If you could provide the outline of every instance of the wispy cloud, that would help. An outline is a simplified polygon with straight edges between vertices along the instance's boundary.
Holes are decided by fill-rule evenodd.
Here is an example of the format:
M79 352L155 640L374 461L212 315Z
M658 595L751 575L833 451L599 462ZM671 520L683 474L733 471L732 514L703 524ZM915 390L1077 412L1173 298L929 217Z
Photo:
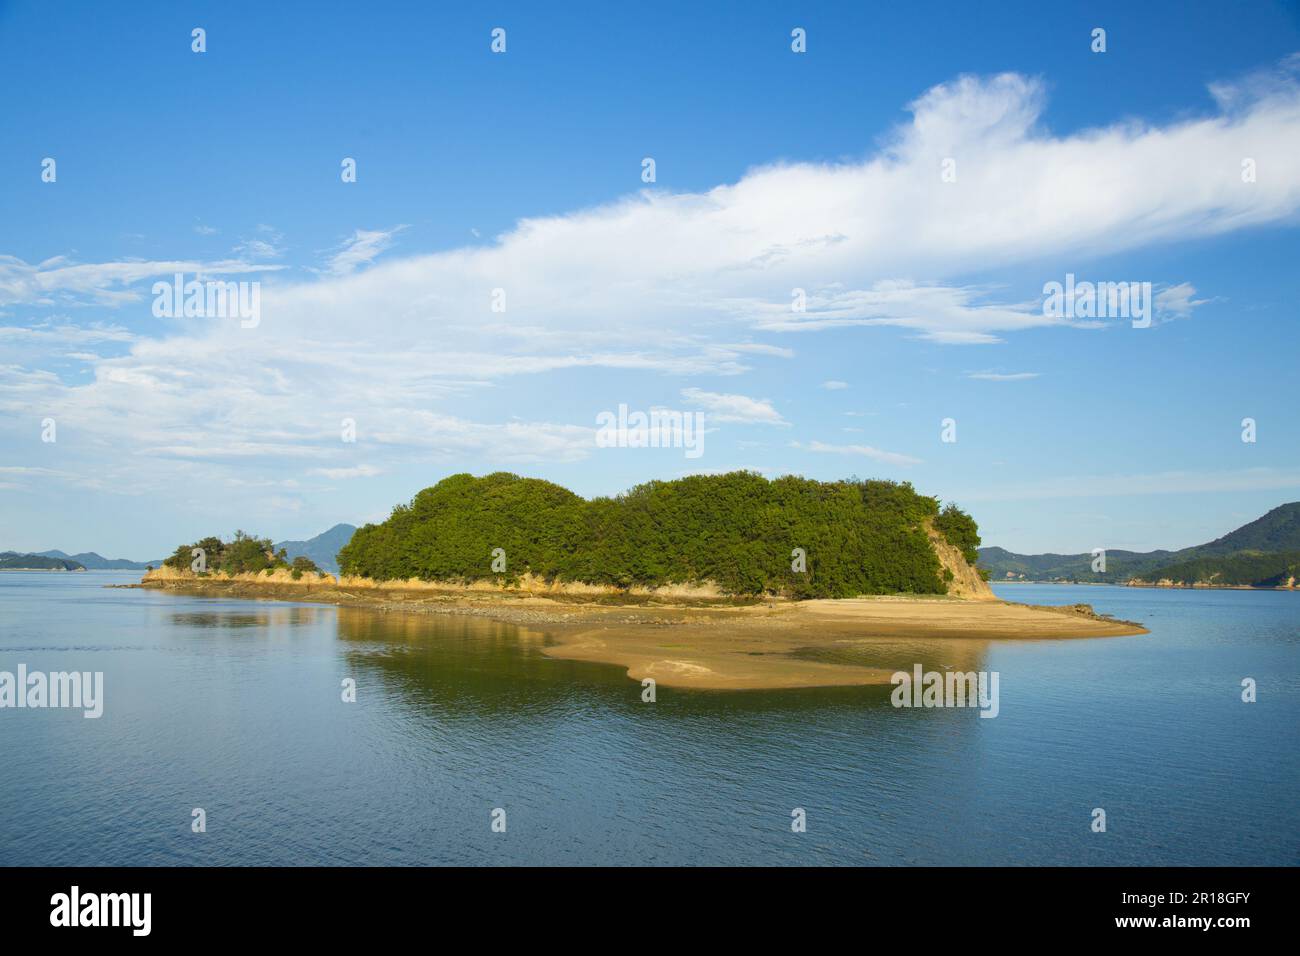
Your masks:
M756 300L735 303L735 307L757 316L757 328L775 332L808 332L877 326L893 326L914 329L930 340L948 344L992 344L1001 340L997 333L1022 330L1047 325L1066 325L1064 320L1045 317L1038 301L1007 305L984 302L989 292L979 287L919 284L909 280L878 280L867 288L846 290L831 286L807 296L806 312L793 313L785 303Z
M382 469L365 464L349 467L311 469L308 474L321 476L331 479L345 479L376 476L382 473Z
M123 326L95 322L83 327L64 320L60 321L50 320L28 327L0 326L0 341L68 346L110 342L125 343L136 340L136 336Z
M792 443L793 447L805 449L812 452L862 456L885 464L900 465L914 465L923 463L921 459L895 452L879 449L872 446L855 444L845 445L836 445L824 443L820 441L813 441L806 444Z
M372 263L376 257L389 248L396 233L406 228L403 224L387 230L368 230L358 229L329 255L325 272L335 276L342 276L350 274L362 266Z
M1041 373L1035 372L1002 373L992 371L968 372L967 377L971 379L1000 382L1021 381L1040 377Z
M262 224L257 227L257 235L250 237L242 237L239 243L232 250L236 255L256 259L275 259L280 257L285 253L282 234L271 226Z
M239 259L209 261L184 259L155 261L135 260L81 264L75 263L65 257L52 258L37 264L31 264L12 256L0 256L0 305L49 306L84 305L119 306L140 301L148 291L140 284L162 277L169 278L176 273L211 276L244 274L279 270L281 266L261 264Z

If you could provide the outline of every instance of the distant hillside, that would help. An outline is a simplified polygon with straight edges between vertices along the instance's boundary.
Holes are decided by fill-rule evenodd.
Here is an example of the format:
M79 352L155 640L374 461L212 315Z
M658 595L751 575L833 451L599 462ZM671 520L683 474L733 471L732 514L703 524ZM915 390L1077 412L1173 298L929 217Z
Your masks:
M1169 571L1179 575L1194 574L1193 564L1204 559L1250 555L1252 562L1233 565L1198 565L1197 573L1251 576L1258 571L1273 569L1273 573L1282 573L1286 566L1285 553L1300 551L1300 501L1276 507L1262 517L1211 542L1175 551L1161 550L1146 552L1106 550L1106 572L1092 572L1093 554L1020 555L998 547L980 548L978 566L988 571L990 580L995 582L1011 580L1098 583L1125 583L1132 579L1155 581L1170 577ZM1262 563L1252 561L1262 555L1272 555Z
M26 554L20 554L16 552L2 552L0 556L0 570L46 570L69 571L82 571L86 570L85 566L73 560L66 560L42 555Z
M162 558L151 562L141 562L124 559L107 559L96 553L92 552L70 555L58 550L35 552L39 556L73 561L82 564L87 570L143 570L150 566L155 567L161 566Z
M322 570L336 574L340 571L337 559L338 553L352 538L357 529L349 524L340 523L313 538L303 541L284 541L275 543L274 548L277 552L283 549L286 553L289 560L299 556L307 556Z
M835 597L895 593L941 594L962 589L957 572L963 570L986 595L987 589L966 562L976 558L979 539L974 519L952 506L941 511L937 499L918 494L910 484L879 481L822 482L791 476L770 480L748 471L648 482L614 498L585 499L553 483L500 472L483 477L456 474L417 494L409 505L398 505L386 522L361 528L338 556L343 573L383 580L414 578L433 581L502 580L529 574L554 582L576 582L617 587L713 584L729 594L783 593L794 597ZM943 564L929 529L946 541L947 560ZM506 563L505 570L491 567L495 550Z
M1091 568L1095 557L1090 553L1023 555L1010 552L998 547L980 548L977 566L989 572L989 580L993 582L1009 580L1040 581L1070 581L1123 583L1133 577L1172 560L1175 553L1170 551L1136 552L1120 550L1106 550L1106 572L1094 573Z
M1283 588L1295 587L1300 575L1300 551L1282 552L1243 552L1227 556L1206 556L1156 569L1141 576L1142 582L1151 584L1167 582L1177 585L1192 586Z
M1277 552L1300 550L1300 502L1293 502L1274 508L1263 516L1208 544L1186 550L1199 552L1199 555L1225 555L1244 551Z

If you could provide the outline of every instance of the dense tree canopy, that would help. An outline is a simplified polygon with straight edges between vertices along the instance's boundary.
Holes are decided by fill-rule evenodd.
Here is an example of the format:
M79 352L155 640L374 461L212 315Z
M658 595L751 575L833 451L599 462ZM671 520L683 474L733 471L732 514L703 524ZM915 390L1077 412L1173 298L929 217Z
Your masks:
M944 593L946 587L922 523L941 518L937 500L917 494L908 483L855 480L823 482L791 476L770 480L749 471L645 483L618 497L586 500L553 483L504 473L451 476L416 495L409 505L398 505L385 523L361 527L338 555L343 573L385 580L416 578L430 580L512 579L528 572L546 579L629 587L714 582L732 594L784 593L799 597L835 597L888 593ZM964 551L979 540L973 520L951 507L944 512L948 536ZM796 548L806 556L801 572Z
M196 569L196 564L205 573L218 572L230 574L262 572L291 567L296 578L304 571L318 571L316 564L305 557L296 558L291 566L283 549L276 553L270 539L259 539L242 531L236 531L234 539L227 542L216 536L206 537L192 544L182 545L162 563L166 566L181 570ZM195 553L201 551L201 562Z

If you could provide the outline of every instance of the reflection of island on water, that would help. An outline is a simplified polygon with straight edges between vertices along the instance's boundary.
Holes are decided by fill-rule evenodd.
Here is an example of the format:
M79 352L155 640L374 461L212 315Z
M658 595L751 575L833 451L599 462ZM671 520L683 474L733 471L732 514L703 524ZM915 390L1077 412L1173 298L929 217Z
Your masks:
M760 745L770 732L789 733L789 720L797 719L813 733L821 720L832 721L848 711L864 719L863 733L883 732L910 713L890 705L891 685L826 687L776 690L704 691L659 687L654 704L642 702L642 684L627 677L623 667L547 657L540 652L549 639L542 631L476 617L375 612L368 609L338 607L338 639L346 646L343 655L362 694L371 675L383 681L383 691L420 714L442 721L476 720L485 716L512 718L501 729L514 725L513 718L541 721L614 718L651 727L656 719L700 720L700 732L731 734L737 746ZM918 641L872 639L841 642L832 648L809 648L800 652L838 661L910 671L916 662L933 670L981 670L989 641L957 639ZM951 735L955 723L970 725L975 712L930 709L909 711L931 727L919 732Z
M579 697L591 700L594 683L620 688L622 683L640 689L609 668L595 668L550 660L536 651L546 640L542 632L477 617L404 613L380 613L367 609L338 607L337 636L343 647L342 655L358 682L358 694L364 693L367 674L380 677L386 691L427 714L450 718L532 712L539 715L562 711L564 701ZM602 690L615 699L619 692Z
M919 662L925 670L944 671L978 671L983 669L990 642L986 639L973 638L910 639L870 637L837 639L821 645L800 647L789 654L797 659L884 669L909 671Z
M167 616L168 622L177 627L235 629L291 627L309 626L320 623L326 615L333 615L333 609L305 606L288 606L254 610L224 611L174 612Z

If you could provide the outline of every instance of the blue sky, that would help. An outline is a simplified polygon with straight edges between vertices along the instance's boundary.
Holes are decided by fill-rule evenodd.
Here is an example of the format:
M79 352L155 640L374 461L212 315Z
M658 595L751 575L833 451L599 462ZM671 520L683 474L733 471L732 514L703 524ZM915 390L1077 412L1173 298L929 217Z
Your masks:
M505 470L551 479L590 496L705 469L894 478L972 510L987 542L1020 551L1177 547L1211 539L1300 494L1300 427L1294 413L1300 147L1300 24L1294 4L881 5L831 4L487 5L463 12L432 5L135 4L118 6L0 3L0 413L0 548L85 550L150 559L200 535L243 528L279 539L311 536L338 521L373 521L448 473ZM1042 315L1043 286L1073 273L1081 280L1150 282L1158 303L1149 329L1118 319L1061 322ZM623 405L705 413L705 451L596 447L596 415ZM260 283L261 320L155 316L152 284L175 275ZM343 158L357 160L357 182L340 181ZM506 29L506 53L489 50L494 27ZM807 30L807 53L791 51L793 28ZM207 52L191 51L192 28L206 29ZM941 442L942 419L956 419L957 442ZM1245 417L1257 420L1257 442L1240 440ZM1091 52L1093 28L1106 29L1106 52ZM807 311L792 313L792 289L806 290ZM356 442L340 441L342 419L356 421ZM642 182L643 158L655 159L656 182ZM42 182L44 158L56 160L56 181ZM490 309L495 288L505 289L505 312Z

